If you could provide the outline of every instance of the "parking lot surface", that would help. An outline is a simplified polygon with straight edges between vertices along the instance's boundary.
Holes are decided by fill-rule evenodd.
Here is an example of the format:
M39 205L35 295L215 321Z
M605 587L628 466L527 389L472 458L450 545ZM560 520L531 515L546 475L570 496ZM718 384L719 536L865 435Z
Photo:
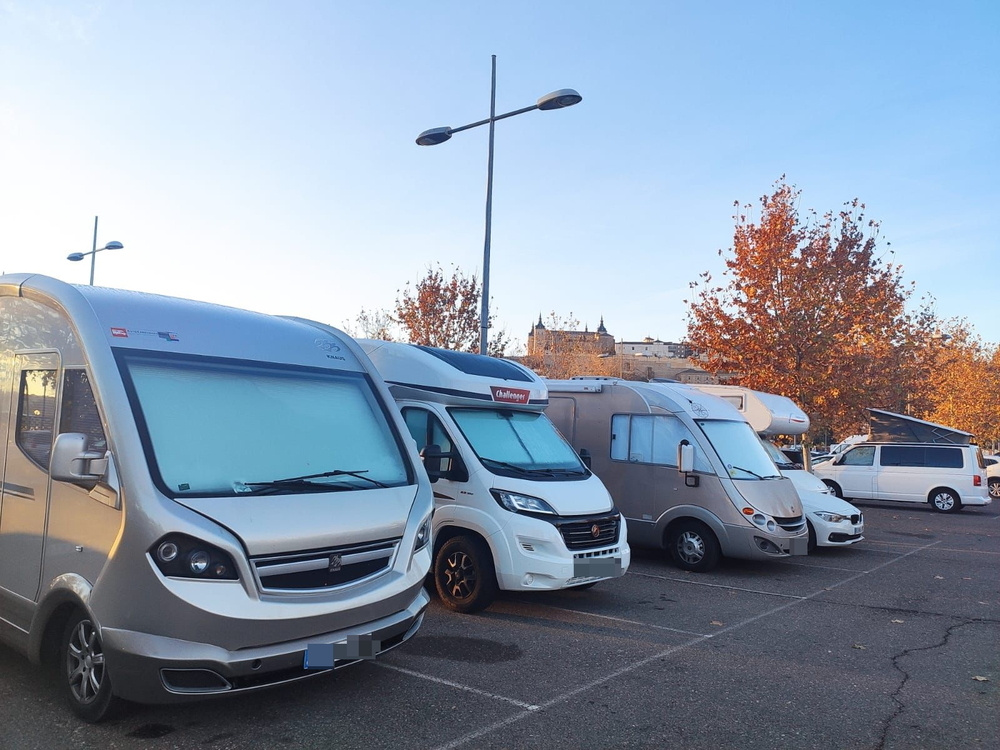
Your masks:
M995 748L1000 746L1000 513L997 505L944 516L923 506L855 502L866 515L866 540L857 545L769 563L726 561L712 574L680 572L658 552L637 550L627 576L586 590L530 595L504 594L486 613L453 615L434 600L419 635L377 662L367 662L287 687L240 697L168 707L133 706L123 717L94 727L77 721L64 706L48 678L16 653L0 646L0 748L349 748L821 748Z

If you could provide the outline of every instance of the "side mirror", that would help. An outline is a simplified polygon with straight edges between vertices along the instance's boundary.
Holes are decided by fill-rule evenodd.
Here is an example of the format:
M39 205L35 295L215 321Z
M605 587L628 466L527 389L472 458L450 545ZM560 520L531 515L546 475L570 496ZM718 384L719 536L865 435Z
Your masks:
M690 444L686 439L680 442L678 446L677 464L679 472L684 473L691 473L694 469L694 446Z
M442 476L441 464L442 460L442 452L440 446L436 444L428 444L420 451L420 455L423 460L424 467L431 483L437 482Z
M88 436L82 433L62 433L57 436L53 447L50 465L50 473L53 479L81 484L94 484L106 473L108 466L108 455L106 451L87 451Z
M584 464L587 469L591 469L592 465L592 459L591 455L587 449L581 448L579 451L579 455L583 464Z

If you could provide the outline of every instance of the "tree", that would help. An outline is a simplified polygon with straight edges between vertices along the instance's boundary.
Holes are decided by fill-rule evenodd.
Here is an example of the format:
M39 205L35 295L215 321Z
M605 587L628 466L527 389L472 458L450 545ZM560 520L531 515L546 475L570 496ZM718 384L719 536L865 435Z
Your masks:
M447 279L439 266L428 270L426 275L415 284L412 290L409 281L396 299L395 319L401 327L406 338L412 343L461 351L478 352L480 333L480 313L481 287L476 276L466 277L457 267ZM492 334L487 353L491 356L502 356L509 343L506 332L501 330ZM490 316L491 326L495 317Z
M920 373L925 373L923 351L937 322L932 308L927 304L911 316L904 307L913 290L903 285L901 266L883 262L879 252L879 223L865 218L865 206L854 198L838 212L819 215L811 209L802 220L797 207L800 191L780 178L771 195L760 198L760 221L749 219L753 206L737 206L733 248L718 253L725 258L724 284L715 284L709 271L690 285L697 297L689 302L687 343L707 357L706 368L728 382L788 396L805 408L812 421L811 435L855 433L863 426L866 406L899 411L908 398L918 394Z
M341 326L344 331L354 338L378 339L388 341L394 341L398 336L398 324L389 312L383 309L369 309L362 308L360 312L356 317L353 322L347 321Z

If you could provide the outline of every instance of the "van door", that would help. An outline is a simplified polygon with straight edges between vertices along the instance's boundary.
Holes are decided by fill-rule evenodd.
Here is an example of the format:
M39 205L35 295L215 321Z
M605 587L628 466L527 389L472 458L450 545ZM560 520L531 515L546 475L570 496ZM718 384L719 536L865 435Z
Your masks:
M60 360L58 352L15 354L7 431L6 460L0 509L0 587L30 602L34 602L38 595L49 498L49 461L57 420ZM17 620L14 625L27 628L31 607L12 613Z
M842 490L842 495L846 498L853 498L874 499L876 472L875 460L876 446L872 445L860 445L846 451L839 460L836 474L831 477L839 484Z
M455 486L455 483L468 484L469 474L454 442L439 418L432 412L426 408L406 406L402 408L401 412L410 434L416 442L419 452L429 445L438 445L443 455L441 462L441 480L433 485L435 502L435 507L439 510L448 505L457 504L457 493L463 490ZM467 489L463 492L467 497L465 503L471 494Z

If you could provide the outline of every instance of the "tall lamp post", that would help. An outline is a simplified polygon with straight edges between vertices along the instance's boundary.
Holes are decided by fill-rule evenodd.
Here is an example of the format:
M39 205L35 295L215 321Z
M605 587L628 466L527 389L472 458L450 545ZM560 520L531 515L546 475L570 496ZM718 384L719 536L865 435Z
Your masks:
M421 133L416 139L417 145L426 146L438 145L450 139L453 134L489 123L489 142L484 251L482 301L481 308L479 353L485 355L487 351L489 292L489 281L494 145L494 127L496 121L534 110L546 111L568 107L581 102L582 96L574 89L561 89L539 98L534 105L498 115L495 112L496 74L496 55L492 55L491 109L489 118L456 128L446 127L432 128Z
M104 246L100 248L96 247L97 237L98 216L95 216L94 232L92 250L84 253L73 253L67 256L67 259L71 261L82 261L88 254L91 258L90 278L89 284L93 286L94 282L95 258L97 253L104 250L112 250L121 249L124 247L122 243L115 241L109 242Z

